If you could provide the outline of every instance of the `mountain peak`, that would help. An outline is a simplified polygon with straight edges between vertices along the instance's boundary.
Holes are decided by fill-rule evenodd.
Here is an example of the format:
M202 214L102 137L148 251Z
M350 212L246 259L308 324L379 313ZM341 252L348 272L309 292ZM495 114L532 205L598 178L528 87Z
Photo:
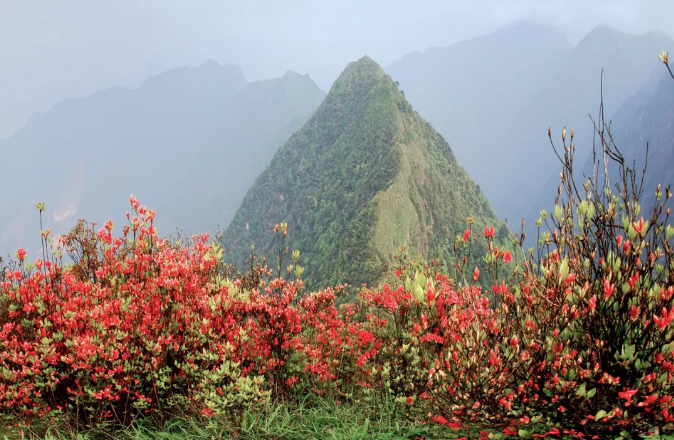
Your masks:
M219 63L215 60L211 58L209 58L203 63L198 67L201 68L216 68L221 67Z
M576 48L590 47L595 48L606 49L605 46L610 45L615 46L624 41L647 41L658 42L666 44L671 42L672 38L664 32L658 31L653 31L642 33L633 34L624 32L609 24L600 24L585 35L578 44Z
M570 43L562 30L554 26L537 23L525 20L519 20L512 23L497 30L491 34L492 36L499 37L507 36L515 38L529 38L536 37L550 39L557 39L560 44L567 47L571 47L571 43Z
M288 70L282 77L283 78L297 78L301 77L308 76L307 74L303 75L299 73L292 70Z
M286 82L290 83L303 82L315 84L315 83L309 74L303 74L290 70L289 70L280 78L279 78L281 82Z
M368 56L362 56L359 60L349 63L343 72L343 76L345 74L349 75L352 74L368 75L372 75L380 78L385 75L383 68L376 62Z
M359 89L371 87L375 83L379 81L386 76L383 68L368 56L363 56L359 60L349 63L333 85L332 89L345 87L353 90L354 87Z
M479 188L457 162L450 147L438 133L412 109L403 94L378 64L368 57L363 57L345 68L312 118L279 149L268 167L258 178L246 196L223 236L225 255L229 262L241 265L250 257L251 244L255 244L256 254L275 252L272 228L285 220L289 226L288 246L301 252L306 285L313 288L344 282L353 285L377 283L389 275L394 253L407 243L413 251L438 257L448 250L444 246L461 232L467 218L472 217L479 226L500 224Z
M238 65L233 65L229 64L221 65L213 59L210 59L196 67L189 67L187 66L177 67L149 77L141 84L139 88L152 93L159 90L163 91L170 90L181 90L185 88L195 88L200 89L215 88L219 90L225 90L229 94L233 93L242 89L248 83L241 69Z
M364 70L375 71L379 70L383 72L383 69L371 58L366 55L359 59L348 64L345 71L352 69Z

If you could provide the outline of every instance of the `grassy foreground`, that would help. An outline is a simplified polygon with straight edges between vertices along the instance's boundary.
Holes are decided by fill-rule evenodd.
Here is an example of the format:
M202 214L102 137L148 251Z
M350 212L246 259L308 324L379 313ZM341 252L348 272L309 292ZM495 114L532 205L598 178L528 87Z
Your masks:
M120 431L110 430L110 426L103 426L97 430L90 430L85 433L77 433L51 428L45 437L46 440L87 439L175 439L247 439L251 440L264 439L450 439L461 437L433 424L412 423L401 413L393 408L374 408L370 406L356 404L340 405L323 400L310 403L301 401L299 405L271 405L262 412L245 411L240 427L236 428L226 420L198 418L191 416L177 416L159 427L147 420ZM32 437L15 431L3 433L2 440L11 440Z

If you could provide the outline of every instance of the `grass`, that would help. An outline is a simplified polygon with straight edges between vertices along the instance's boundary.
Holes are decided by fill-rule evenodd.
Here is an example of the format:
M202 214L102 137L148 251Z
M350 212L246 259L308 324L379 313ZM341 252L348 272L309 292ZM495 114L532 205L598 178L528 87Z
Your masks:
M158 427L150 422L139 423L122 430L113 431L109 429L93 430L82 433L74 433L63 430L49 429L43 438L47 440L87 440L109 439L132 440L214 440L218 439L265 440L277 439L356 440L375 439L379 440L414 439L449 439L458 437L452 432L434 425L421 424L408 421L404 414L386 411L362 404L348 404L338 405L332 402L320 401L310 403L304 402L292 406L277 404L257 413L245 412L240 425L237 429L225 420L200 418L184 416L175 418ZM5 434L0 439L9 440L34 437L23 437L19 435Z

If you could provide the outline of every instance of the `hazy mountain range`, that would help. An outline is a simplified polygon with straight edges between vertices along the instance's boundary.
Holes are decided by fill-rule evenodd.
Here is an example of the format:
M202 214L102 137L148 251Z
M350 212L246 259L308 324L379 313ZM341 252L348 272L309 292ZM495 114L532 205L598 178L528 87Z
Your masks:
M0 184L5 190L0 218L0 251L9 252L20 246L39 245L39 222L33 204L39 201L46 201L45 226L59 233L67 232L81 217L102 224L108 217L125 224L124 212L129 209L128 196L133 193L145 204L158 211L157 224L163 234L174 234L178 225L186 232L213 232L219 224L225 227L254 179L266 166L277 148L310 117L325 95L309 77L289 72L281 78L248 83L238 66L221 66L212 60L194 69L178 68L147 79L138 89L112 88L83 99L64 101L46 113L38 115L10 138L0 142L0 152L4 159L0 164Z
M674 100L674 81L664 68L660 68L654 76L636 93L627 99L609 121L613 140L617 148L623 156L627 166L637 171L639 179L645 165L647 169L643 183L642 212L644 216L648 216L655 201L656 186L661 183L663 190L668 186L674 187ZM597 152L596 165L591 154L585 161L576 161L574 175L578 183L583 183L589 178L596 179L600 189L605 182L605 176L601 144L597 137L596 146ZM535 205L526 217L530 219L538 218L541 208L551 212L554 207L554 196L560 183L560 175L554 175L546 183ZM618 166L609 167L609 183L613 191L619 181ZM527 232L531 237L535 237L536 229L531 220Z
M636 94L624 103L612 119L613 135L616 145L624 156L627 163L634 167L640 172L646 163L646 147L648 143L648 155L647 170L643 184L644 192L642 203L644 210L655 202L655 191L658 184L662 184L663 188L670 186L674 189L674 80L667 74L661 74L648 83ZM590 170L591 158L585 168ZM615 175L610 181L616 183Z
M604 100L608 117L629 97L638 91L652 76L655 69L663 69L656 56L664 49L674 47L674 41L664 33L655 32L641 35L627 35L605 25L595 29L573 47L558 29L522 24L445 48L435 48L422 53L410 54L386 69L405 92L411 103L450 142L459 160L482 188L498 214L518 225L520 219L533 208L532 203L540 198L540 190L558 167L546 133L549 126L558 139L563 127L575 127L578 141L578 160L583 161L591 150L592 126L588 114L596 115L600 101L602 68Z

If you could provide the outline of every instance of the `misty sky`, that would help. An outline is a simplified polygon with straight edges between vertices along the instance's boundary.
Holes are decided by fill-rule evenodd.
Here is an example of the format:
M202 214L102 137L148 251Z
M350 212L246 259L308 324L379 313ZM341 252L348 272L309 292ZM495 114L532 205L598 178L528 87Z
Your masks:
M147 76L181 65L197 66L211 57L221 63L239 64L249 80L279 76L289 69L308 74L326 91L347 63L366 54L385 66L414 50L422 51L433 46L446 46L458 41L490 32L505 25L522 20L557 26L575 43L589 30L599 24L608 23L625 32L638 33L659 29L674 35L674 1L670 0L459 0L235 0L65 0L0 0L0 138L6 137L37 111L44 111L63 98L85 96L116 84L135 87Z

